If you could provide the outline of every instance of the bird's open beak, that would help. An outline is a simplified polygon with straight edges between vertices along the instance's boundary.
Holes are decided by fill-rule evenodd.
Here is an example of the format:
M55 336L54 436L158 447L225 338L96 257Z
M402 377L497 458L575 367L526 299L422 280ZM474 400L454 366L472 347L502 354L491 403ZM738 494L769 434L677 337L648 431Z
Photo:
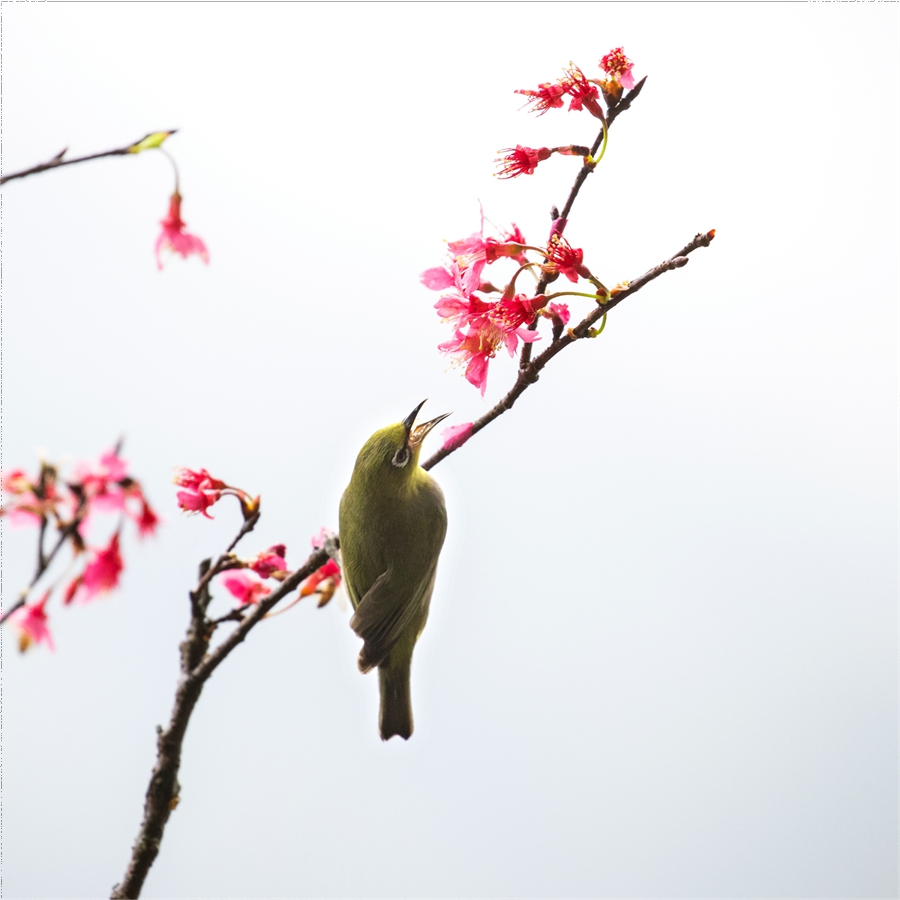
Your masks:
M431 430L452 413L443 414L431 420L414 427L413 426L416 416L426 401L423 400L403 422L405 428L407 433L407 441L410 446L414 448L420 445Z

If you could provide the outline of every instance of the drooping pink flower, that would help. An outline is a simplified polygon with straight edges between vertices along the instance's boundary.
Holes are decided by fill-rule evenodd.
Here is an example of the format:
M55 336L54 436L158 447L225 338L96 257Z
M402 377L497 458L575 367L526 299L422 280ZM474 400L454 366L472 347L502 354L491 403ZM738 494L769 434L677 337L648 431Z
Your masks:
M119 577L124 567L119 547L119 535L117 531L112 537L108 546L102 549L92 551L93 556L86 565L78 586L73 595L73 599L79 602L87 602L100 595L107 593L119 585Z
M228 571L220 581L226 589L239 600L242 605L257 604L261 598L271 593L271 589L263 583L253 578L244 570Z
M278 544L261 553L249 563L249 568L262 578L271 578L277 573L285 573L287 569L285 557L286 549L285 544Z
M205 517L210 519L214 518L206 511L220 499L222 495L220 491L212 491L190 490L177 492L176 497L179 507L190 514L199 512Z
M533 174L540 162L548 159L551 155L551 151L545 147L535 149L517 144L515 148L509 148L499 151L502 155L495 160L498 166L497 178L508 179L524 174L528 175Z
M441 433L441 437L443 438L442 449L449 450L454 450L462 446L472 436L473 423L470 422L445 428Z
M138 514L133 517L138 527L138 532L141 537L149 536L154 534L159 523L159 518L141 493L140 498L140 508Z
M550 109L562 107L566 90L562 84L546 82L539 85L538 90L522 89L514 91L527 97L525 106L531 106L531 111L541 116Z
M170 206L167 216L161 221L162 229L155 245L155 253L158 269L162 269L161 249L165 248L179 254L185 259L196 253L207 265L209 261L209 254L205 244L200 238L185 231L186 224L181 218L181 207L182 197L177 189L170 198Z
M37 644L46 643L51 651L55 650L51 634L47 626L48 617L45 611L45 606L52 592L48 590L39 600L32 604L27 604L12 614L11 618L19 631L19 648L22 653L33 643Z
M598 88L588 80L580 68L571 64L566 71L566 76L561 83L565 88L566 93L570 98L569 111L576 111L586 109L597 118L604 118L598 102L599 98Z
M175 471L174 483L187 489L177 493L176 498L181 509L190 513L200 512L205 518L213 519L206 511L222 497L222 491L228 487L223 481L214 478L203 468L197 471L184 467L177 467Z
M448 242L448 248L459 271L459 276L453 280L459 283L464 293L469 296L480 287L482 272L486 266L503 257L516 258L525 251L521 243L510 241L502 241L492 237L484 237L483 230L460 240Z
M492 344L486 344L482 339L478 331L470 329L467 333L457 328L452 338L439 345L438 349L445 353L454 357L460 363L466 365L465 378L485 395L489 360L495 355L496 349Z
M474 295L467 297L460 292L442 296L434 306L441 318L459 328L465 327L471 323L478 323L485 319L493 305Z
M534 303L539 299L520 294L494 303L478 302L478 307L472 306L467 313L459 316L453 338L439 345L439 350L454 357L456 361L466 366L465 378L485 394L489 361L504 344L511 356L515 351L519 341L532 342L540 339L538 333L523 327L534 318L538 308Z
M626 89L634 88L633 67L633 62L626 56L622 47L617 47L612 50L600 60L600 66L607 74L611 80L616 82Z
M557 235L549 242L547 250L547 260L544 269L551 272L555 271L563 275L573 282L577 282L579 277L590 278L592 273L583 265L583 250L573 247L562 235Z

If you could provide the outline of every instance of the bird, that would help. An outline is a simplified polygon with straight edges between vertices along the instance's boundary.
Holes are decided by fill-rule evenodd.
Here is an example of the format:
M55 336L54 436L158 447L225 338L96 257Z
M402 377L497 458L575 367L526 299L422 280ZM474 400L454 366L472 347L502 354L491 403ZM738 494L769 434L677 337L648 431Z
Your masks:
M447 520L444 496L437 482L418 464L421 446L428 433L451 413L446 413L415 427L415 418L426 401L422 401L404 420L376 431L364 444L357 457L350 482L341 499L339 513L340 540L343 576L354 611L349 625L364 642L358 658L359 670L364 673L378 667L380 696L379 731L384 742L397 734L405 740L414 732L410 692L410 673L414 647L425 626L436 576L438 558L446 535Z

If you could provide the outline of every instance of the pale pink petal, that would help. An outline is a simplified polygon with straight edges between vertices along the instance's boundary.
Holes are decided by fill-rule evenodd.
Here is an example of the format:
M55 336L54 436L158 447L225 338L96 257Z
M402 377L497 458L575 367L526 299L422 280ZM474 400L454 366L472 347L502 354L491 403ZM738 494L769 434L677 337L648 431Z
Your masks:
M461 446L470 438L472 433L473 423L472 422L447 427L440 433L443 440L442 449L453 450Z
M441 290L453 286L455 282L453 274L445 267L434 267L423 272L420 277L421 282L428 288L432 290Z

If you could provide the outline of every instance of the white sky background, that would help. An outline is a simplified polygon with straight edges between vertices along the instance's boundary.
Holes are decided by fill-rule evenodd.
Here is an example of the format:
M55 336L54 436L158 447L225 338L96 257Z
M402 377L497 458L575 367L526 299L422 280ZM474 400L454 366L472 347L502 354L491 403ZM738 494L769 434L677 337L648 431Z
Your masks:
M337 503L363 440L429 396L426 412L472 421L503 394L515 374L507 357L493 362L485 402L434 347L449 336L417 274L442 260L443 242L476 230L479 198L489 218L544 240L552 202L562 206L578 161L553 157L531 177L502 183L491 176L499 147L589 142L597 129L587 113L525 114L512 90L555 78L571 59L593 74L602 53L622 43L648 83L637 104L614 124L608 154L580 195L567 234L607 284L635 277L711 227L716 242L614 310L602 338L566 350L510 412L433 472L446 492L450 526L429 621L412 670L416 735L384 744L377 737L377 678L359 675L347 608L303 606L256 629L206 686L185 740L180 796L144 897L893 897L897 891L897 665L898 7L885 5L77 5L3 6L3 170L13 172L68 148L73 156L119 146L161 127L182 129L167 145L180 164L185 221L210 246L211 264L173 259L158 273L151 250L173 186L170 165L159 153L97 161L3 187L3 465L34 467L39 446L53 459L94 457L124 434L126 458L167 521L156 539L139 543L127 532L123 589L84 608L49 607L57 651L17 654L13 629L3 635L3 895L10 897L103 897L124 872L155 753L155 725L168 719L196 563L223 548L238 527L237 509L222 503L213 523L175 510L172 466L200 466L263 497L263 522L242 547L248 555L282 540L296 566L321 525L337 526ZM5 529L2 584L7 605L32 572L34 532Z

